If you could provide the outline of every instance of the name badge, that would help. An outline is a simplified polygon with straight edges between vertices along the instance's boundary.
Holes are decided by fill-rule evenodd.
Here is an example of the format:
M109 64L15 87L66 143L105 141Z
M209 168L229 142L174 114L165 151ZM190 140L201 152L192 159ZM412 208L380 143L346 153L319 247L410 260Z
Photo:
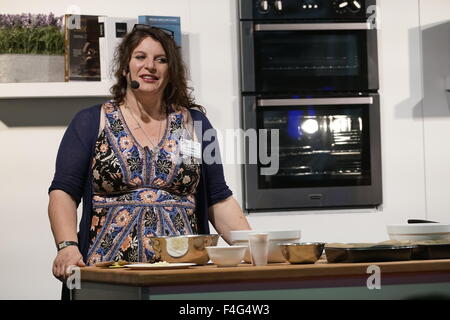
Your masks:
M198 159L201 159L201 144L198 142L192 140L182 139L180 141L180 150L182 155L185 156L191 156Z

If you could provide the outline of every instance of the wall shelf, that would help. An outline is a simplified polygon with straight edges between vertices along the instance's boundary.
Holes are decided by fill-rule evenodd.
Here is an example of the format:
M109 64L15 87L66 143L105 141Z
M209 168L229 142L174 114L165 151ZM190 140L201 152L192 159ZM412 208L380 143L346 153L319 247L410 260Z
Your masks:
M31 98L46 98L51 97L55 98L62 97L84 97L111 96L109 90L113 83L104 81L80 81L78 82L55 82L33 83L0 83L0 99Z

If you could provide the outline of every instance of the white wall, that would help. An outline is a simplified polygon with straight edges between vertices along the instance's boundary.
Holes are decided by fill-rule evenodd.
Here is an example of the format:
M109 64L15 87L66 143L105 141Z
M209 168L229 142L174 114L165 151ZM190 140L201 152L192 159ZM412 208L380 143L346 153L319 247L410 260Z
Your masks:
M450 179L449 162L450 152L445 143L450 130L448 95L443 94L440 78L449 74L449 34L437 25L450 18L450 2L446 0L379 0L381 11L379 43L383 179L384 203L379 209L291 212L272 214L253 214L248 217L253 229L281 229L300 228L305 241L322 241L369 242L386 240L385 223L403 223L410 217L435 219L450 223L446 199L447 183ZM2 156L0 164L0 176L3 181L0 187L0 212L3 229L0 235L0 299L59 299L60 284L50 274L55 251L47 217L47 189L52 178L56 151L65 128L44 127L36 128L9 128L0 124L0 148ZM133 0L133 6L117 1L68 0L52 1L0 0L1 13L47 13L50 7L55 14L63 14L70 5L77 4L83 14L104 14L112 16L136 16L140 14L171 15L181 16L183 33L184 55L191 70L190 75L197 100L207 108L210 121L220 130L239 127L239 102L236 5L234 1L212 0L169 0L161 1ZM226 178L238 201L242 201L241 170L239 166L225 165ZM422 43L432 44L422 51ZM426 58L423 72L422 60Z
M450 136L449 120L450 116L450 93L445 90L446 78L450 76L450 6L448 0L420 0L421 8L420 12L423 65L423 108L425 160L426 168L426 194L428 214L436 220L448 220L450 216L449 206L448 202L450 189L448 183L450 175L450 146L447 141Z

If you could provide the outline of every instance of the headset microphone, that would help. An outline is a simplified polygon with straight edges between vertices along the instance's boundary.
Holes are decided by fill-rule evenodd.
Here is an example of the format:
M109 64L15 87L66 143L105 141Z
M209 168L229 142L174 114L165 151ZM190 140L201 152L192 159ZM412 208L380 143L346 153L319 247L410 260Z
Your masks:
M140 83L138 81L134 80L131 79L131 73L129 73L130 85L131 88L134 89L138 89L140 87Z
M134 80L132 80L130 84L131 88L134 89L138 89L140 87L140 83L138 81Z

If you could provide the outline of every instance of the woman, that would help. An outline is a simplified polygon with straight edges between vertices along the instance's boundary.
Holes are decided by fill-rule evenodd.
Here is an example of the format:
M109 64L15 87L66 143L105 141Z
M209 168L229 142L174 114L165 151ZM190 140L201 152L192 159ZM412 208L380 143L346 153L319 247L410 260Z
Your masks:
M59 148L54 179L50 187L49 216L54 237L59 249L53 265L53 276L63 279L69 266L75 265L79 266L92 265L100 261L124 260L129 261L152 261L154 251L148 242L151 236L209 233L208 219L228 243L228 231L251 228L224 180L222 164L218 163L208 164L199 160L196 146L204 150L208 143L201 140L202 132L212 128L204 113L193 109L195 105L187 89L185 71L180 52L172 38L164 30L140 25L136 25L119 46L116 55L116 83L112 88L113 100L84 110L78 113L70 123ZM83 198L83 212L78 237L76 230L77 215L75 210ZM202 131L194 130L194 121L201 124Z

